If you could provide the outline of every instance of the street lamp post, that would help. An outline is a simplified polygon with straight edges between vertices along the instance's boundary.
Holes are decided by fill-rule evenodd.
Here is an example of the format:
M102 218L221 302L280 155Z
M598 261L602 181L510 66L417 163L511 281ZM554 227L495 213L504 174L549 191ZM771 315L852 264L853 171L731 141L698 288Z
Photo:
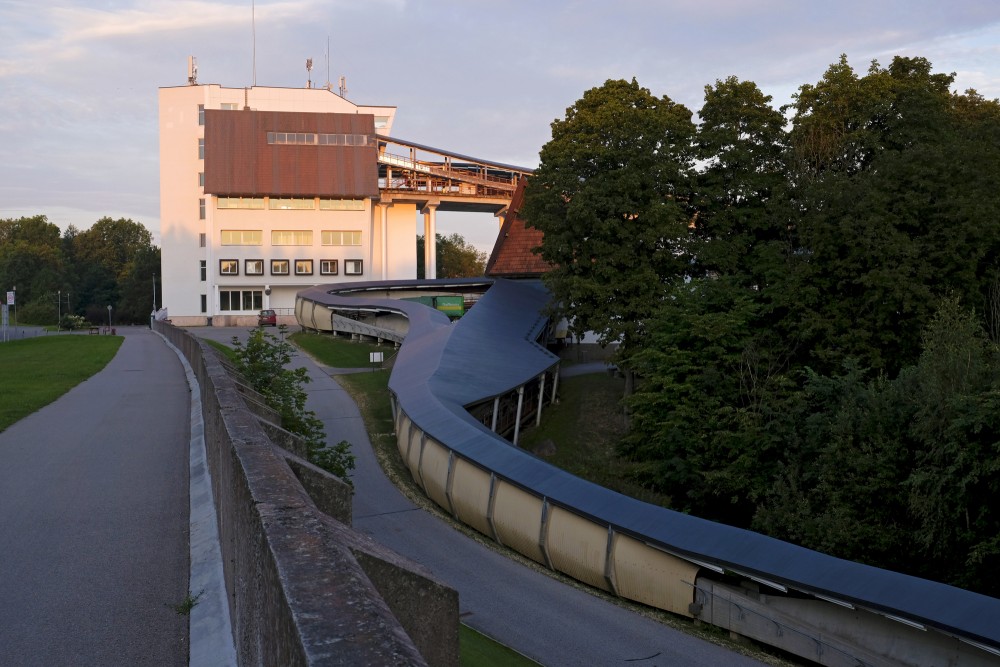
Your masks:
M58 301L57 310L57 331L61 329L61 290L57 290L57 303Z
M112 307L110 304L107 306L109 321L108 333L110 334L111 332L111 326L112 322L111 319Z

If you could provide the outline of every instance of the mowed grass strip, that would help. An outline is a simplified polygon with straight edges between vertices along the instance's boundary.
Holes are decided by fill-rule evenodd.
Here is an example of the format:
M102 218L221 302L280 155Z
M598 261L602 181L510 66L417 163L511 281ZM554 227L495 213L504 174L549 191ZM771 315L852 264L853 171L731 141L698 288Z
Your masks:
M235 362L236 356L236 351L231 347L222 343L209 339L203 338L202 341L219 351L231 362Z
M540 667L538 663L522 655L463 624L460 627L460 666L465 667Z
M58 335L16 340L0 343L0 367L3 377L0 383L0 432L12 424L52 402L78 384L103 369L115 355L124 338L117 336L98 336Z
M324 365L335 368L366 368L371 366L369 354L373 352L384 352L384 359L388 359L395 351L394 345L380 345L364 342L358 342L336 337L330 334L323 334L307 332L295 332L288 337L291 342L312 356Z

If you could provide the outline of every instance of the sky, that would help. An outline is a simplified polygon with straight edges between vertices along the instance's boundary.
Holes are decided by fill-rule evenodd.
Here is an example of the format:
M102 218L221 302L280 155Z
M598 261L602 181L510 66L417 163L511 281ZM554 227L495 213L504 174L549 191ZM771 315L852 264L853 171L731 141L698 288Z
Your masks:
M615 0L363 0L139 0L73 1L0 0L0 219L43 214L59 226L86 229L101 217L126 217L148 226L159 244L158 88L186 84L188 55L197 57L200 83L297 87L307 85L306 58L314 59L314 86L346 77L348 99L358 104L397 106L393 136L479 158L527 167L537 166L539 150L550 137L550 124L587 91L611 79L635 79L657 96L666 95L697 113L703 102L705 86L730 76L755 82L777 107L789 103L800 85L816 83L843 53L858 73L864 73L873 59L887 66L895 55L927 57L936 72L955 73L955 90L976 89L988 99L1000 98L1000 3L995 0ZM498 226L492 215L451 214L438 215L438 233L459 233L482 250L492 249Z

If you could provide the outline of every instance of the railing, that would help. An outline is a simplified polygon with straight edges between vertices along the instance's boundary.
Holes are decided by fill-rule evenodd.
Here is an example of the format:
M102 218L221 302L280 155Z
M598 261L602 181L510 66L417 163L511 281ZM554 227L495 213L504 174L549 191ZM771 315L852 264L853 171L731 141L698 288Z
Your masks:
M378 159L380 163L422 173L433 175L447 179L487 186L506 191L514 191L519 177L505 178L492 176L487 173L475 173L470 170L451 167L432 166L406 157L387 153L380 153Z

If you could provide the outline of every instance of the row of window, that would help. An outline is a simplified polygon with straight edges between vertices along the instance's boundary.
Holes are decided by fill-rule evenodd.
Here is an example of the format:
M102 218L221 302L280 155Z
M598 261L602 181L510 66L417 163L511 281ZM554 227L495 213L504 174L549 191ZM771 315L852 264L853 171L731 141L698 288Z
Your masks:
M279 132L267 132L267 144L338 146L365 146L370 145L371 141L370 135L362 134L293 133Z
M274 276L285 276L290 275L290 268L294 266L294 275L301 276L314 274L314 259L297 259L293 261L285 259L271 259L270 264L270 274ZM219 274L226 276L235 276L240 274L240 259L220 259L219 264ZM248 276L257 276L264 275L264 259L245 259L244 264L244 274ZM339 259L321 259L319 263L320 275L339 275ZM357 259L346 259L344 263L344 275L363 275L363 260ZM206 262L201 261L201 280L206 281Z
M263 290L220 290L220 311L260 311L263 307ZM201 313L207 313L207 295L203 294L200 297Z
M365 201L361 199L338 199L316 198L242 197L218 197L216 204L216 209L239 209L262 210L266 208L274 210L315 210L318 206L318 210L357 211L365 211Z
M309 246L313 245L314 234L312 230L272 230L271 235L271 246ZM221 230L221 246L262 246L263 234L262 230ZM362 231L325 230L320 232L321 246L361 246L362 238Z
M260 311L263 307L263 294L262 290L220 290L219 294L220 298L220 311ZM204 294L202 297L202 312L205 312L206 300Z

